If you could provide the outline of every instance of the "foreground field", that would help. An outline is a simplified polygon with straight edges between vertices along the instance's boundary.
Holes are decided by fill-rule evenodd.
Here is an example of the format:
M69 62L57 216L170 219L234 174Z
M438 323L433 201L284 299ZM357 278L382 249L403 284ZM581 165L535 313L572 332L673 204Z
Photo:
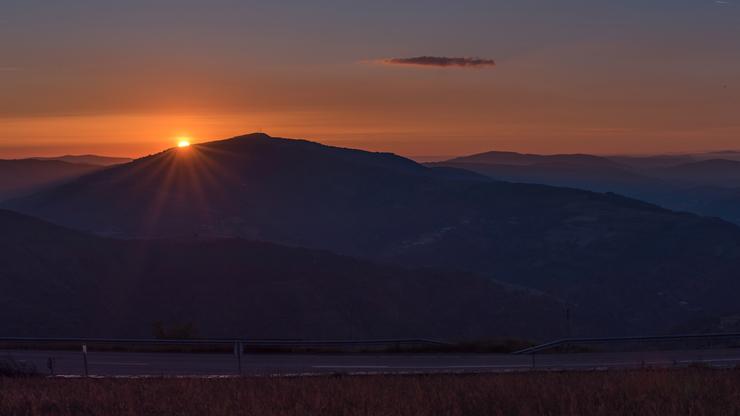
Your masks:
M659 370L595 372L531 373L484 375L386 376L221 379L171 378L139 379L84 379L0 378L0 415L368 415L679 415L740 415L740 370L717 370L693 368L680 370Z

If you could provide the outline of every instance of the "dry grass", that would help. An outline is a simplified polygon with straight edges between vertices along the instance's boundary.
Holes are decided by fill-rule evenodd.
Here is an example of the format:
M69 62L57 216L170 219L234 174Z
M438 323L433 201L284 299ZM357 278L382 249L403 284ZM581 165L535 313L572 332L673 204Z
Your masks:
M485 375L382 376L219 379L59 379L31 378L0 379L0 415L253 415L260 416L285 415L624 415L740 415L740 370L715 370L695 368L680 370L652 370L625 372L582 372Z

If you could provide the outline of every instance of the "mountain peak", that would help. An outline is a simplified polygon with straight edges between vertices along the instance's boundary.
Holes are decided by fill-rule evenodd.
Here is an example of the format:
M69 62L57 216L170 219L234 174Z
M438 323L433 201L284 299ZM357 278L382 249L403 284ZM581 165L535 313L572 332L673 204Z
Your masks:
M216 145L214 146L231 145L244 145L252 143L265 143L278 139L263 132L253 132L224 139L221 139L198 143L199 147L207 146L205 147Z
M273 137L265 133L261 132L252 132L254 133L249 133L231 138L231 140L257 140L272 139Z

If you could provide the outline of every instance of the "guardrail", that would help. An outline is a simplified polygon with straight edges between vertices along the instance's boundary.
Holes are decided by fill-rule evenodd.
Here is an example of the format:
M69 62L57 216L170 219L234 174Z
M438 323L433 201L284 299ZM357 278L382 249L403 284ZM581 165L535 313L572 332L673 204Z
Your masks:
M713 333L709 334L687 334L656 336L639 336L617 337L591 338L572 338L562 339L527 348L515 352L512 354L532 354L543 351L560 347L581 345L588 344L612 344L632 342L644 343L653 342L687 341L692 340L707 340L707 341L740 339L740 333Z
M142 339L120 338L48 338L26 337L0 337L0 343L28 343L51 344L55 343L104 344L127 344L174 345L211 345L240 343L245 346L292 346L296 347L319 346L369 346L386 345L390 346L407 344L444 346L452 345L444 341L425 339L375 339L353 340L314 340L292 339L242 339L238 338L228 339Z
M29 363L36 369L48 368L48 374L78 375L87 376L91 374L104 375L190 375L205 374L209 376L259 374L263 371L276 371L268 374L283 374L287 368L303 371L302 363L316 360L325 368L322 357L312 357L306 361L305 357L273 355L259 356L264 352L296 352L301 353L359 351L408 351L453 351L456 344L427 339L313 340L293 339L161 339L0 337L0 354L7 349L7 360L15 360L19 356L22 363ZM489 357L493 363L501 362L491 367L515 369L580 368L584 366L612 365L607 361L590 362L595 359L590 355L573 354L565 362L556 354L537 354L555 348L593 344L649 343L647 351L664 342L709 341L706 345L694 346L696 357L682 350L667 358L662 355L666 350L659 350L658 360L649 353L619 357L620 366L624 366L626 361L642 365L665 365L664 360L672 360L673 366L722 360L723 356L706 358L704 348L713 346L740 347L740 333L720 333L716 334L697 334L595 338L566 338L519 350L510 355L501 354ZM371 361L368 367L363 357L358 368L385 368L385 364L377 366ZM347 357L333 357L339 360L338 368L346 368ZM637 349L621 351L644 351L646 346L641 344ZM732 350L732 362L737 361L738 354ZM573 352L565 348L563 352ZM605 354L595 354L600 358Z
M0 350L25 350L76 351L81 352L81 375L88 376L90 372L88 357L89 352L116 350L135 351L139 352L143 349L148 352L188 353L197 352L212 352L233 353L235 369L242 375L242 362L245 351L265 351L269 352L287 349L293 352L351 351L361 349L376 350L383 348L390 350L400 350L405 347L445 347L451 345L442 341L426 339L383 339L343 340L261 339L128 339L106 338L44 338L22 337L0 337ZM55 375L56 360L51 354L45 362L50 374Z

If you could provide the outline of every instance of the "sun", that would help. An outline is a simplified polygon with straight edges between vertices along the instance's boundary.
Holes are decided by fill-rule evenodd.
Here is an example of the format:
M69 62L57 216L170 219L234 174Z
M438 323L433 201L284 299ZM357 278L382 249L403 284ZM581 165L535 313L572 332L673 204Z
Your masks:
M178 141L177 146L180 148L185 148L190 146L190 142L188 138L179 138Z

